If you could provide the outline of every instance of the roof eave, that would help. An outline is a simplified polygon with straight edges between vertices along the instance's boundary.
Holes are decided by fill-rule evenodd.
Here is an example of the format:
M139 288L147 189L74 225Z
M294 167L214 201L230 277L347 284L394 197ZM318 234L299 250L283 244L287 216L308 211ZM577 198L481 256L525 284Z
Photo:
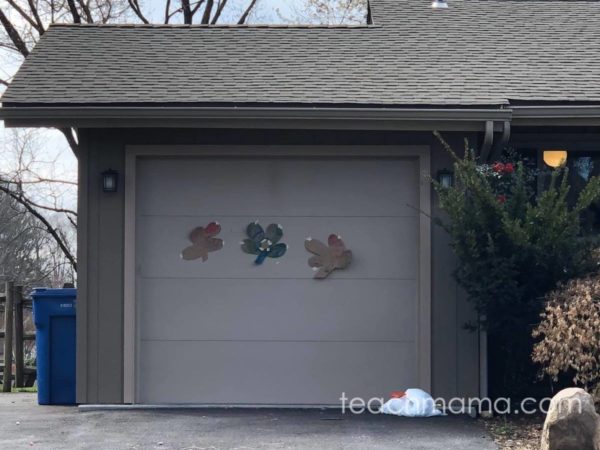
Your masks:
M252 127L275 128L329 128L333 126L337 128L379 128L384 124L396 124L403 122L428 124L427 129L433 129L439 122L462 123L479 123L487 121L503 121L511 119L511 110L499 107L453 108L449 107L389 108L287 107L266 106L262 107L240 107L132 106L33 106L13 104L5 105L0 109L0 117L8 127L54 127L97 128L114 127L118 128L143 127L222 127L241 128Z
M600 104L588 105L531 105L460 107L412 107L408 108L372 107L322 107L232 106L228 107L194 106L36 106L17 104L4 104L0 111L0 117L8 127L63 127L86 128L176 127L183 128L287 128L322 129L326 128L345 129L481 129L486 122L512 122L513 126L530 125L565 126L600 126Z
M513 125L532 126L538 125L551 126L600 126L600 104L574 105L565 104L563 105L512 105L511 108L513 112Z

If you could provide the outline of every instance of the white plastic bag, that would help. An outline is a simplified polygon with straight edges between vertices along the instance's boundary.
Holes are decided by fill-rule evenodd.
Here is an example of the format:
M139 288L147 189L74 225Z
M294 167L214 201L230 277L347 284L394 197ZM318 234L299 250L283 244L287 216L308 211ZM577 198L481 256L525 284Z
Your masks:
M380 413L409 417L429 417L442 415L441 411L435 407L434 401L430 394L420 389L408 389L403 397L397 398L393 398L384 403L380 409Z

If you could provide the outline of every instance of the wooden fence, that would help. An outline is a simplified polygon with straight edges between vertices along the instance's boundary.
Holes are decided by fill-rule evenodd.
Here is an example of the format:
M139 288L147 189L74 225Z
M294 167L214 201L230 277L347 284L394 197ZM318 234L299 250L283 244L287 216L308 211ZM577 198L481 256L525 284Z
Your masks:
M0 363L0 369L2 372L2 388L3 392L10 392L12 386L13 376L13 364L14 366L14 381L15 387L23 387L27 384L29 385L33 378L30 376L35 375L35 368L25 368L25 361L24 342L30 340L35 340L35 334L25 334L24 329L25 316L24 315L24 309L31 309L32 305L31 300L23 296L23 287L16 285L12 282L7 282L5 288L5 294L0 296L0 306L4 305L4 320L3 329L0 329L0 339L3 339L4 361ZM14 362L13 359L13 350L14 352Z

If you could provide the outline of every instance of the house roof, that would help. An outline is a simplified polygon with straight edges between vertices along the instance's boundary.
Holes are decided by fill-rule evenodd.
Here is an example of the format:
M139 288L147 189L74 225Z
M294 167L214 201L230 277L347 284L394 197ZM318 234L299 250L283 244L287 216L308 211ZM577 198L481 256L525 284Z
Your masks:
M523 102L529 103L600 102L600 1L488 0L449 0L449 10L431 10L429 0L370 0L374 25L351 27L202 26L64 25L51 26L27 59L2 98L3 106L33 105L257 105L426 106L494 106Z

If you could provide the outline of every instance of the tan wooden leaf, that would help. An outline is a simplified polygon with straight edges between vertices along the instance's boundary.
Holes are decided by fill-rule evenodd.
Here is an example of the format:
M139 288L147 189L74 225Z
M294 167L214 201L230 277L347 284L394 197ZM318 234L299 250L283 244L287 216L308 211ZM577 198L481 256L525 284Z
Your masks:
M324 279L336 269L344 269L348 267L352 260L352 252L346 248L343 242L339 236L333 234L329 236L328 245L316 239L306 239L305 244L306 250L314 254L315 256L310 257L308 261L308 266L320 269L314 273L314 279Z
M212 237L219 233L221 229L220 225L215 222L211 222L205 227L198 227L192 230L189 235L189 238L193 245L190 246L183 250L181 257L185 260L189 260L202 259L202 261L207 261L208 257L208 253L220 250L223 246L223 240L221 239Z

